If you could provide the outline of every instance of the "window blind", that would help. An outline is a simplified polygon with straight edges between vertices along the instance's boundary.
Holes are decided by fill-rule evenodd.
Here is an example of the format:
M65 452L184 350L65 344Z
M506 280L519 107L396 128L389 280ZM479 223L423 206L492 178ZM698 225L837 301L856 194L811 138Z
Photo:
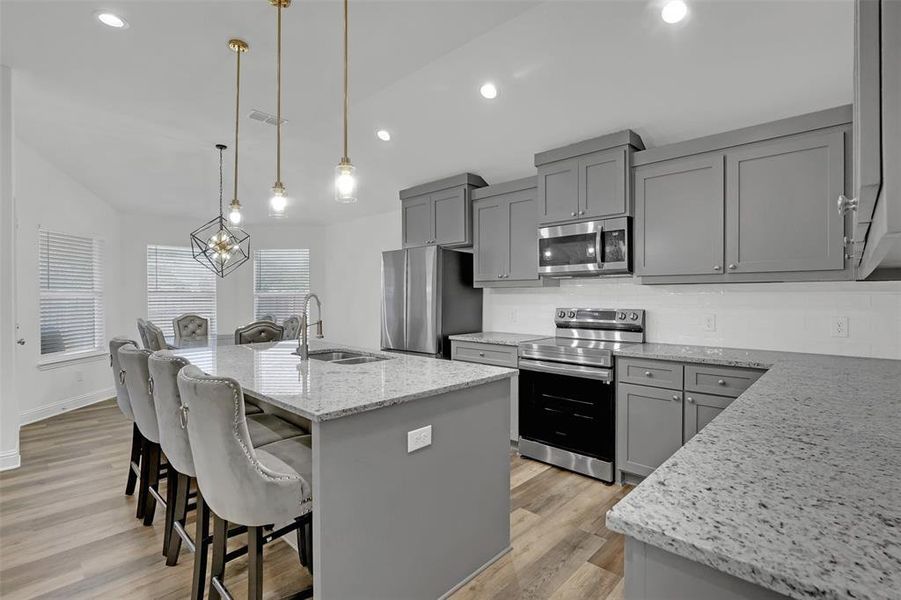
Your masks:
M273 315L279 324L287 317L301 313L303 298L310 290L310 249L257 249L254 256L254 315L258 319L265 315Z
M61 355L102 349L104 342L104 325L102 261L102 240L39 229L40 321L41 355Z
M167 337L174 336L173 319L185 313L195 313L210 320L210 336L216 336L216 275L193 258L191 248L155 245L147 245L147 318L161 329Z

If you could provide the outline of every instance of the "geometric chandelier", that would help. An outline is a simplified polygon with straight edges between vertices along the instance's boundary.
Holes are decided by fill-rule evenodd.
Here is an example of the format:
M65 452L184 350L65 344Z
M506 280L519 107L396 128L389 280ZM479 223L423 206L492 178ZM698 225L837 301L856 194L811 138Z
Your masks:
M223 217L222 182L222 153L227 147L222 144L215 145L219 152L219 214L190 234L193 258L223 278L250 259L250 236L243 229L236 227L229 227L228 221Z

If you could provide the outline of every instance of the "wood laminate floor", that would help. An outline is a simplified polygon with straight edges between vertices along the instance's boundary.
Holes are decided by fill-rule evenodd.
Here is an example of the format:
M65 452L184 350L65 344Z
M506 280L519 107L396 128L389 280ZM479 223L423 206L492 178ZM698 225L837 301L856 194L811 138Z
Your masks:
M163 514L159 509L153 527L144 527L134 516L136 498L123 495L132 426L110 400L21 428L22 468L0 473L0 595L5 600L33 598L186 598L190 589L192 554L183 551L179 565L167 568L161 555ZM608 485L512 454L511 459L511 519L513 551L500 559L453 596L454 600L491 599L569 599L618 600L622 598L623 537L605 528L605 511L628 493L628 487ZM310 577L289 545L277 542L266 548L264 565L266 598L280 598L307 585ZM226 582L239 598L246 590L246 560L240 559L228 565Z

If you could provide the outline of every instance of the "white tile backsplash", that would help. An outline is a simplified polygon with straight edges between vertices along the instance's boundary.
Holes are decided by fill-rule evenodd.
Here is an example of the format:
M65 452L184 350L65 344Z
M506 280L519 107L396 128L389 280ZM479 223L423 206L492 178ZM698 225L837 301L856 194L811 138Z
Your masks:
M559 288L491 289L485 291L483 329L553 335L553 310L560 306L576 306L642 308L647 312L646 339L651 342L713 345L901 359L901 282L841 282L677 285L639 285L629 278L563 280ZM831 338L831 322L835 316L848 316L850 334L845 338ZM704 316L715 314L716 332L704 331Z

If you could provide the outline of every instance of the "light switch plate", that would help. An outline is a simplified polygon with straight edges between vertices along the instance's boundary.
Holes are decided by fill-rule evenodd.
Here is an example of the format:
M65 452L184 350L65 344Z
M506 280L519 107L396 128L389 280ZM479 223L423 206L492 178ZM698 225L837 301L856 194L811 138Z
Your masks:
M831 337L838 337L847 338L849 334L849 318L846 316L836 316L832 318L831 329Z
M703 315L702 322L702 326L704 331L709 332L716 332L716 315L711 313Z
M411 431L409 431L407 435L407 440L408 454L420 449L431 445L432 441L432 427L430 425Z

